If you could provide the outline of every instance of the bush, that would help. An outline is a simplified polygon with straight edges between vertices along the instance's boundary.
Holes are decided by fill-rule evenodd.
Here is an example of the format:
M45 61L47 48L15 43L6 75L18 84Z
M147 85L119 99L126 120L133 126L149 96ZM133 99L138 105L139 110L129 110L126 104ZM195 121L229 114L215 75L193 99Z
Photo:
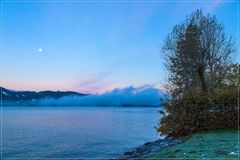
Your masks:
M169 100L163 103L163 105L165 112L160 114L164 115L159 124L158 130L161 134L176 137L184 136L197 131L217 129L224 128L239 128L239 119L238 112L239 114L238 97L238 88L235 86L230 87L228 86L215 89L209 92L203 92L193 91L189 92L180 98L173 100Z

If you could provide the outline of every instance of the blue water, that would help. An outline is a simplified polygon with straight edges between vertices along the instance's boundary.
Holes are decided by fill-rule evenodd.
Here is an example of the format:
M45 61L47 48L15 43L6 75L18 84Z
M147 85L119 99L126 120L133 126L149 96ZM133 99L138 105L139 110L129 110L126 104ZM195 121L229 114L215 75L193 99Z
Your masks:
M2 117L2 150L4 158L115 158L120 156L126 151L128 151L148 141L152 141L159 138L154 128L157 124L159 119L157 108L146 108L136 107L132 108L122 107L13 107L9 108L3 108Z

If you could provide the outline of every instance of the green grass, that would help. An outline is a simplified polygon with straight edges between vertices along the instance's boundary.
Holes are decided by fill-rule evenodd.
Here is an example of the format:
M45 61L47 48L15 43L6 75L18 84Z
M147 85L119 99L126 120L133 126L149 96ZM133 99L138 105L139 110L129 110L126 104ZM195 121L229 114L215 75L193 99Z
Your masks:
M149 159L167 158L169 159L176 158L180 159L181 158L185 159L190 158L202 159L206 158L213 159L213 158L220 159L238 159L239 153L239 151L238 130L217 130L213 131L203 132L196 133L190 136L184 143L173 146L162 150Z

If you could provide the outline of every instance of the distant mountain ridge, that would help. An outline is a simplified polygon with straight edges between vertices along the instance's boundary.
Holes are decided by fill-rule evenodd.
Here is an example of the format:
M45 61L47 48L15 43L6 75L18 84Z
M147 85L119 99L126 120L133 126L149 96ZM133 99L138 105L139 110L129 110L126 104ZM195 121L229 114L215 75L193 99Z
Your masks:
M154 106L160 106L160 99L165 98L165 93L159 89L151 85L145 85L138 87L130 86L122 88L116 88L110 91L105 92L100 94L87 94L71 91L42 91L38 92L34 91L16 91L0 87L1 91L2 101L2 106L128 106L126 107L135 106L145 106L149 107Z
M13 102L30 101L35 100L44 99L48 98L57 99L61 98L65 96L85 96L89 94L87 94L71 91L48 91L50 90L35 92L37 91L16 91L8 89L1 87L0 86L0 90L2 91L2 98L3 102L6 101Z

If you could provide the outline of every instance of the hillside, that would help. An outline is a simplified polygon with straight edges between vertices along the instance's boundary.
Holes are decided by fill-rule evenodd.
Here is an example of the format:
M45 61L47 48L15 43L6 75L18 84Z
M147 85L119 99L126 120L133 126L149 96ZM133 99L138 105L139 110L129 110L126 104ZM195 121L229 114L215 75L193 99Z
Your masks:
M1 87L0 88L2 92L2 96L3 104L6 103L22 103L24 102L42 99L50 98L54 99L58 99L67 96L86 96L87 94L80 93L71 91L42 91L38 92L32 91L17 91L11 90Z

